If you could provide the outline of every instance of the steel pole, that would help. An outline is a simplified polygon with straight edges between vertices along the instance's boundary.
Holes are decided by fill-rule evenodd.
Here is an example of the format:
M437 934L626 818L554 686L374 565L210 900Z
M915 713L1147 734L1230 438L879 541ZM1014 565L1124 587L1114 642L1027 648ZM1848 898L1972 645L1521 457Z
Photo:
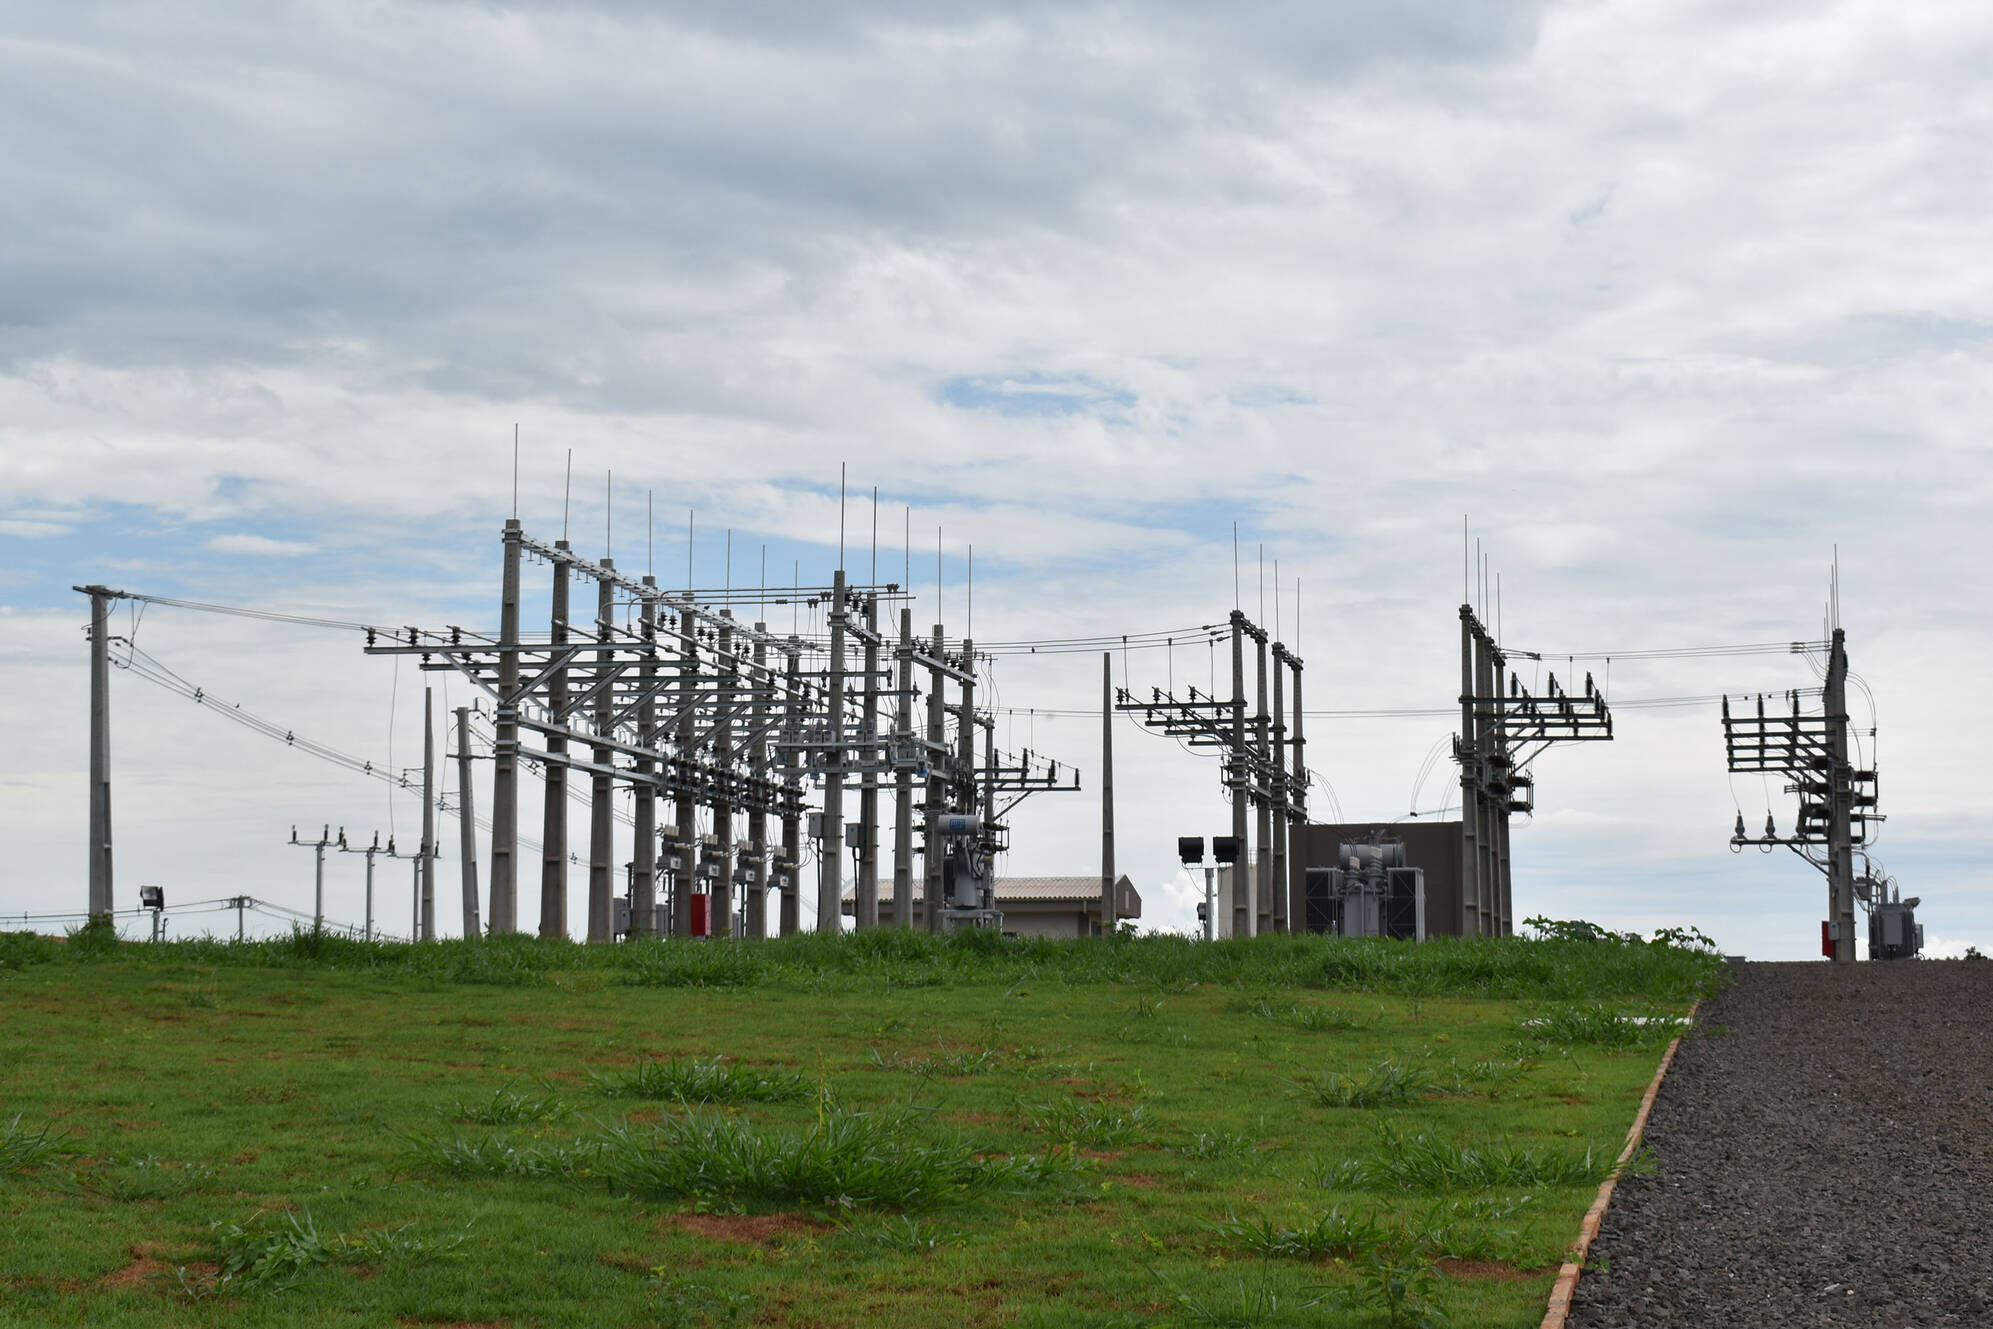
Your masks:
M328 840L329 826L322 831L321 841L315 846L315 888L314 931L323 931L324 921L323 896L324 886L324 856Z
M369 942L373 939L374 888L375 849L371 847L365 851L365 894L363 938Z

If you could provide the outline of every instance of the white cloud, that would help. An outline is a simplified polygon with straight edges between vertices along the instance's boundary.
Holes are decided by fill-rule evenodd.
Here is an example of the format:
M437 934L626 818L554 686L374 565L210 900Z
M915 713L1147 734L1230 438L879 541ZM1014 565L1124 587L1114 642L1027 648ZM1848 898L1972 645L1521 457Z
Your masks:
M282 540L250 534L233 533L215 536L205 542L205 548L219 553L271 557L294 557L316 552L317 546L309 542Z
M44 539L71 534L75 528L67 524L43 521L0 519L0 535L24 539Z

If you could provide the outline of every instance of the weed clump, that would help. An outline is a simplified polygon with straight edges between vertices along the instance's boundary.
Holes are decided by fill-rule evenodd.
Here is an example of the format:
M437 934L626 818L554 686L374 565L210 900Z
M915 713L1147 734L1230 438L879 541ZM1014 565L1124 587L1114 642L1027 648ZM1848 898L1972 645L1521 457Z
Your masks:
M1479 1144L1455 1145L1426 1133L1406 1135L1387 1123L1379 1124L1379 1149L1368 1157L1344 1160L1326 1169L1318 1178L1322 1188L1343 1191L1414 1191L1436 1194L1488 1190L1519 1190L1596 1185L1615 1172L1616 1160L1588 1145L1581 1149L1526 1146L1502 1138Z
M1032 1124L1064 1144L1103 1147L1124 1143L1130 1140L1143 1125L1143 1109L1138 1105L1123 1111L1105 1104L1076 1099L1062 1099L1043 1104L1027 1105L1025 1109Z
M17 1115L4 1127L0 1127L0 1176L24 1173L56 1164L80 1152L47 1124L32 1129L23 1126L21 1116Z
M668 1060L647 1059L626 1070L594 1078L597 1086L604 1093L628 1097L702 1104L802 1102L811 1098L815 1087L799 1073L766 1073L717 1057Z

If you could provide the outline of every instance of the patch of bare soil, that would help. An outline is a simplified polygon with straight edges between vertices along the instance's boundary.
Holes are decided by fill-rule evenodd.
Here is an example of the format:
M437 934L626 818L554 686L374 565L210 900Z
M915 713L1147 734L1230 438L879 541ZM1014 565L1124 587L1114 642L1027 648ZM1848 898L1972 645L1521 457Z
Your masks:
M147 1287L162 1279L171 1279L178 1268L185 1267L191 1277L212 1277L219 1273L219 1266L212 1263L168 1261L159 1257L159 1248L148 1244L130 1246L131 1264L98 1279L96 1287L105 1290L116 1290Z
M799 1213L782 1212L754 1215L693 1213L666 1216L659 1221L664 1225L693 1233L711 1240L750 1244L767 1244L794 1235L810 1235L833 1230L832 1223Z

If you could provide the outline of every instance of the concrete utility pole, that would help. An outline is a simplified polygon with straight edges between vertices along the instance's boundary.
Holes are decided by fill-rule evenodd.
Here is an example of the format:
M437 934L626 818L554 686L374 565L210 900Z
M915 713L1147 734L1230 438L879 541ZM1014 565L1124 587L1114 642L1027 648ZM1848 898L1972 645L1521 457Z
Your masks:
M1292 674L1292 727L1290 743L1292 766L1289 803L1293 824L1306 826L1308 818L1308 771L1305 760L1304 716L1302 700L1303 661L1291 652L1289 658ZM1290 932L1295 930L1291 907L1292 895L1291 889L1283 898L1289 902L1288 925Z
M697 793L690 780L680 782L675 806L675 834L677 865L674 873L673 932L678 937L692 936L692 895L698 882ZM696 690L699 673L697 616L689 606L680 613L680 694L678 698L677 743L680 753L688 759L696 752Z
M364 906L363 939L370 941L374 938L374 857L382 852L377 830L370 845L356 850L346 844L342 828L338 844L339 852L351 852L363 854L365 864L365 899ZM240 904L238 906L238 941L241 936ZM392 856L392 842L387 852ZM472 861L467 855L466 862Z
M112 593L101 584L78 588L90 596L90 773L89 814L88 911L93 918L113 913L112 834L109 735L108 608Z
M518 691L519 687L520 572L523 530L517 518L508 519L504 527L498 683L493 760L493 814L490 893L491 929L493 933L511 933L517 930L517 837L519 721Z
M1855 961L1855 911L1853 847L1868 842L1870 825L1886 820L1878 810L1878 771L1854 768L1851 761L1846 691L1848 664L1844 631L1831 626L1822 705L1819 713L1803 712L1799 692L1789 692L1790 713L1767 715L1762 694L1757 699L1755 714L1734 715L1726 696L1722 714L1729 771L1778 777L1787 791L1798 794L1799 804L1791 834L1779 835L1769 812L1763 837L1747 836L1740 809L1731 848L1787 846L1824 874L1828 888L1828 915L1822 925L1822 951L1837 964Z
M567 738L563 732L548 732L544 740L549 758L544 769L545 801L539 935L543 938L567 938ZM550 641L558 652L569 640L570 564L563 557L553 563ZM567 709L568 653L556 654L556 664L547 682L549 714L564 718ZM556 551L568 552L569 543L564 539L555 542ZM562 730L567 727L562 719L556 722Z
M1102 751L1102 856L1100 912L1102 937L1113 936L1117 919L1115 893L1116 871L1114 835L1113 744L1114 698L1112 680L1112 652L1103 652Z
M1475 704L1476 690L1474 612L1470 604L1463 603L1460 608L1461 628L1461 732L1457 752L1461 765L1461 933L1465 936L1479 935L1482 912L1481 851L1481 809L1482 761Z
M633 839L629 932L632 938L657 936L657 849L656 813L659 789L651 780L657 769L653 753L658 741L655 694L657 689L656 640L656 601L648 594L642 598L639 613L644 655L638 674L642 697L637 713L638 745L644 752L634 762L639 778L634 784ZM647 590L656 590L656 578L648 573L642 581Z
M324 925L323 893L324 889L324 866L325 850L329 847L336 846L343 849L345 845L343 827L337 840L332 839L329 823L323 827L319 842L299 841L295 825L292 829L290 844L314 849L315 858L314 931L322 930Z
M422 847L420 862L420 936L422 940L435 940L435 863L438 857L435 828L436 777L433 688L425 687Z
M822 827L817 928L819 933L835 933L841 930L841 892L843 845L843 798L846 617L846 578L842 568L834 574L832 606L830 616L830 656L827 722L828 726Z
M613 940L614 912L614 815L613 752L606 744L597 742L591 749L590 851L588 885L587 940L590 944L610 944ZM606 577L597 579L596 640L598 644L594 707L594 731L599 737L607 739L613 732L614 699L611 685L616 674L614 639L614 584ZM606 571L614 571L613 560L605 556L599 564Z
M783 814L783 834L784 882L779 909L778 927L781 937L795 935L800 929L801 847L801 811L795 802L786 802ZM787 687L784 702L784 733L800 738L806 712L800 675L801 660L799 639L791 635L787 647L786 674ZM785 789L793 789L800 785L802 777L802 756L799 749L791 747L785 759Z
M975 737L976 723L975 696L975 676L976 664L973 641L965 637L960 664L963 676L957 754L958 769L954 797L959 806L955 810L965 813L976 812L974 796L976 763ZM949 900L947 904L951 906L956 902Z
M743 908L743 930L746 940L761 940L766 938L766 898L770 861L766 807L764 801L757 797L748 814L748 852L753 861L752 876L746 886ZM750 746L750 769L757 784L765 785L769 778L768 738L770 702L774 685L767 661L765 622L757 621L754 626L755 637L752 652L754 690L749 724L754 737Z
M1289 819L1286 770L1284 681L1286 652L1282 644L1276 641L1272 646L1271 762L1268 775L1272 821L1272 854L1270 870L1269 912L1272 931L1287 932L1287 899L1290 889L1288 858L1288 835Z
M907 755L912 746L913 660L910 607L902 607L900 613L897 702L895 721L895 823L893 897L893 925L902 928L911 927L912 909L911 859L912 855L912 773L907 764Z
M1834 922L1834 962L1853 963L1855 959L1855 912L1852 858L1852 814L1855 798L1849 753L1846 683L1848 668L1844 631L1836 625L1832 631L1824 702L1832 757L1829 814L1829 857L1830 917Z
M1254 804L1257 815L1254 872L1256 903L1256 934L1271 931L1272 879L1272 810L1268 787L1270 766L1269 735L1267 633L1261 628L1254 633L1257 661L1257 698L1253 732Z
M733 715L739 676L731 608L723 608L715 662L717 677L715 697L716 716L713 730L714 764L723 771L730 771L734 760ZM724 785L714 798L713 822L719 862L712 886L712 936L732 940L733 933L735 849L734 832L735 802Z
M476 939L481 935L477 871L475 814L473 795L472 764L469 737L469 707L457 707L456 711L458 755L459 805L463 934L468 939Z
M942 669L945 647L944 624L933 624L927 719L929 751L929 775L926 802L926 820L924 846L924 913L927 931L938 935L942 930L941 914L946 848L940 831L947 800L947 765L944 719L946 704Z
M1247 853L1250 770L1245 723L1244 668L1243 644L1245 621L1242 611L1235 609L1230 616L1232 657L1232 744L1228 776L1232 797L1232 831L1242 856ZM1256 911L1248 863L1241 862L1231 865L1233 937L1256 936Z
M860 839L854 922L856 928L872 928L878 925L878 818L879 798L877 764L875 754L878 738L879 697L878 674L880 662L878 604L876 593L868 593L865 602L864 666L865 678L862 702L862 741L868 753L861 781L859 825Z

